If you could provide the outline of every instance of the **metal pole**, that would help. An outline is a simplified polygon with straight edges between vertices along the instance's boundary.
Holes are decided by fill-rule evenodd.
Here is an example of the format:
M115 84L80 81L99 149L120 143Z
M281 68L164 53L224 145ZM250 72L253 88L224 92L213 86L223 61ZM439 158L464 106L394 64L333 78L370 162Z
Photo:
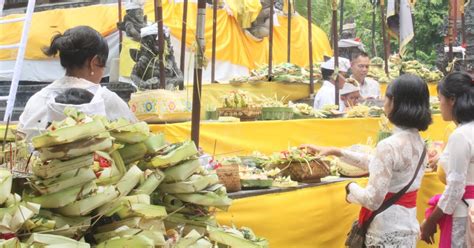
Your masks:
M335 61L334 72L338 72L339 70L339 59L338 44L338 40L337 19L337 1L333 0L332 22L333 43L334 55ZM339 89L338 84L339 74L335 75L336 82L335 83L335 105L339 105Z
M308 18L308 45L309 55L308 53L309 59L310 78L309 76L310 83L309 92L310 96L314 94L314 78L313 71L314 73L313 66L313 61L312 42L312 0L307 0Z
M118 19L119 23L122 23L122 5L121 0L118 0ZM118 28L119 36L119 52L121 51L122 47L123 35L121 30L119 29Z
M202 78L202 70L204 62L205 44L205 39L204 35L205 31L206 1L206 0L198 0L198 4L197 23L196 32L197 50L195 54L194 78L193 83L193 93L192 114L191 137L195 143L198 148L199 146L199 141L201 104Z
M184 0L183 4L183 8L182 27L181 44L180 63L180 69L183 73L184 76L185 66L185 56L186 38L186 34L187 16L188 4L188 0Z
M217 18L217 8L219 1L220 0L214 0L213 3L213 16L212 43L212 50L211 69L211 83L215 83L215 70L216 50L216 38Z
M463 13L461 13L461 24L462 40L462 46L463 46L467 45L466 40L466 35L465 28L466 30L465 23L465 14Z
M270 22L269 41L269 55L268 74L268 81L272 81L272 69L273 51L272 53L273 47L273 28L274 22L273 24L274 6L274 0L270 0Z
M292 9L292 0L288 0L288 16L287 14L288 20L288 26L287 43L287 62L290 63L291 63L291 27Z
M385 11L384 0L381 0L380 5L381 15L382 29L382 33L384 52L384 62L385 66L384 67L386 75L389 76L388 57L389 57L388 48L388 40L386 31L385 14L384 9Z
M344 0L340 0L340 20L339 31L339 35L342 36L344 20Z
M165 71L164 62L164 48L165 44L164 42L163 21L163 20L162 0L155 0L155 19L157 23L158 33L158 51L159 65L160 87L161 89L165 89L166 87Z

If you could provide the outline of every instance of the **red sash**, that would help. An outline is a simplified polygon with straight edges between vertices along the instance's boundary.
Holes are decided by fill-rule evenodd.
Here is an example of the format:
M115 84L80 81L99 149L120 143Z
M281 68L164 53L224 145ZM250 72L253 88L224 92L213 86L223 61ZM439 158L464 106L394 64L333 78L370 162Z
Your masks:
M403 194L400 198L395 204L398 205L408 208L416 208L417 191L418 190L410 192ZM363 223L365 223L372 215L373 213L374 212L364 207L362 207L359 214L359 224L362 228ZM386 201L395 195L395 193L390 193L389 191L385 197L384 202Z

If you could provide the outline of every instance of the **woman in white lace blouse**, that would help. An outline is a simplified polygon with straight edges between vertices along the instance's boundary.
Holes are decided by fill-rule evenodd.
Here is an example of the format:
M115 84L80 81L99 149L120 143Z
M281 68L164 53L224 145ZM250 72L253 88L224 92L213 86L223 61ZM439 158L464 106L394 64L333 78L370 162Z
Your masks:
M450 136L445 150L441 156L439 162L446 173L446 187L443 193L432 198L429 203L433 207L427 210L427 218L422 227L422 239L428 243L434 243L434 234L436 231L436 224L440 224L441 235L439 247L444 248L461 248L474 247L474 233L467 231L468 215L468 205L474 206L474 81L468 74L459 72L449 73L439 84L438 88L441 112L442 116L445 121L454 121L457 127Z
M407 74L399 77L388 87L385 99L384 111L395 128L392 135L379 143L373 156L352 152L344 149L323 147L309 145L305 147L323 155L333 155L341 157L344 161L362 168L369 168L369 180L367 186L363 187L355 183L350 183L346 186L347 192L347 201L362 206L358 222L364 222L372 212L378 209L384 201L392 196L406 186L414 176L425 146L424 141L418 133L422 130L426 130L432 121L429 106L429 94L427 85L422 79L416 76ZM419 224L416 217L416 194L423 176L423 170L421 169L407 192L395 204L376 216L367 231L365 243L367 247L415 247L419 233ZM423 166L428 162L423 157Z

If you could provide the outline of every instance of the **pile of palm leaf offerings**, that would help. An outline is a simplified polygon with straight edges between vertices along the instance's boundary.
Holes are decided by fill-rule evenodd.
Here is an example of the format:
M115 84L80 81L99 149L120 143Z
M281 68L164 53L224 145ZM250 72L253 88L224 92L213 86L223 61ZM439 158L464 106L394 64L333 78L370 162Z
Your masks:
M365 104L361 104L357 105L347 109L345 117L350 118L362 118L375 117L379 117L384 114L383 109L383 108L375 106L369 106Z
M288 63L281 63L283 64L274 65L272 68L272 81L276 82L297 83L309 83L309 78L310 74L309 67L305 68L294 64ZM248 82L261 82L268 81L268 65L263 65L253 70L252 69L249 76L243 76L234 78L229 81L232 82L241 83ZM315 81L321 80L320 66L318 63L313 66L313 76Z
M204 172L196 159L198 152L193 142L167 144L162 134L152 134L144 121L132 124L122 119L110 122L99 116L89 117L68 107L65 111L67 118L60 122L54 122L44 134L33 138L32 142L37 154L33 162L33 173L20 196L12 192L12 176L8 169L0 169L0 247L18 247L22 246L45 247L167 247L212 247L212 242L222 242L209 237L208 226L221 230L213 216L214 208L226 209L231 203L224 188L216 182L215 177ZM257 240L249 236L241 240L258 244ZM223 240L234 240L228 237Z
M442 72L432 67L425 65L420 62L416 60L402 61L398 55L394 55L389 58L389 76L386 75L384 69L384 63L383 59L379 57L375 57L371 59L371 65L369 71L368 76L375 79L381 83L388 83L392 80L396 78L400 75L400 71L420 76L425 82L430 83L437 83L443 76Z

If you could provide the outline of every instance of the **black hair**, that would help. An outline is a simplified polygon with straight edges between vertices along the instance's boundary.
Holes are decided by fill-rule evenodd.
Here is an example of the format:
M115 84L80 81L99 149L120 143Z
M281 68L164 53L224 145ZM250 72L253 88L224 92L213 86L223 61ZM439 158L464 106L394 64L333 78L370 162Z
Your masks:
M55 97L55 102L57 103L68 104L79 105L89 103L91 102L94 96L94 94L93 94L87 90L79 88L69 88L62 93Z
M429 99L429 92L427 84L418 76L410 74L404 74L395 79L388 87L386 93L386 97L390 98L393 102L393 108L391 112L388 116L388 119L394 124L401 127L411 128L415 128L421 131L425 131L432 122Z
M61 65L66 69L82 68L86 62L96 56L97 56L100 64L98 65L105 67L109 51L108 44L99 32L88 26L78 26L67 30L63 34L59 33L52 37L50 46L43 49L44 54L51 57L59 53Z
M327 69L323 68L321 68L321 72L323 80L325 80L330 81L332 76L334 72L334 70Z
M453 116L455 121L460 124L469 122L474 121L474 82L470 75L464 72L452 72L445 76L438 84L438 92L444 96L448 98L454 98L455 100L453 108Z
M366 52L359 50L359 51L352 53L351 57L351 61L353 61L359 57L365 57L369 58L369 56Z

